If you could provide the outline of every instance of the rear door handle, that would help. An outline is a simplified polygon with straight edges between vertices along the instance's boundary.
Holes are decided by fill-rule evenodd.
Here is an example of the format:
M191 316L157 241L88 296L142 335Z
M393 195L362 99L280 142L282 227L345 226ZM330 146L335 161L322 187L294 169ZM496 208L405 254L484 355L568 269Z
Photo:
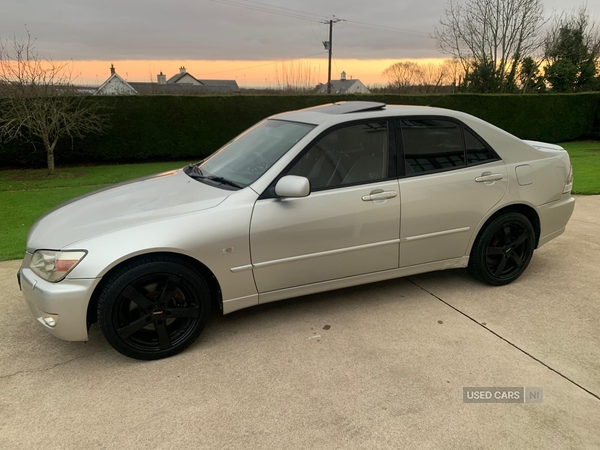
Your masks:
M362 196L362 200L365 201L379 201L394 198L397 196L397 192L393 191L381 191L379 192L373 192L369 195Z
M477 182L490 182L497 181L503 179L503 175L501 174L493 173L489 172L485 172L480 176L475 178L476 183Z

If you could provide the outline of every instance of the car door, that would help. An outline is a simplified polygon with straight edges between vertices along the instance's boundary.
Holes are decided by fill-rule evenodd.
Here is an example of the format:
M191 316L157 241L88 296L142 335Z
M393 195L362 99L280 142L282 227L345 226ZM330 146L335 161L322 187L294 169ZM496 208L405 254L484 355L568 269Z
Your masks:
M451 118L437 117L400 118L396 122L399 137L400 187L402 203L400 258L400 267L404 267L461 257L466 254L469 241L483 217L501 200L507 190L508 180L506 165L481 137L463 124Z
M395 144L392 122L380 119L340 125L326 131L302 151L256 202L252 216L250 232L251 255L255 281L260 293L380 271L398 268L400 200L396 173ZM278 198L274 193L274 185L284 174L308 177L312 192L304 198Z

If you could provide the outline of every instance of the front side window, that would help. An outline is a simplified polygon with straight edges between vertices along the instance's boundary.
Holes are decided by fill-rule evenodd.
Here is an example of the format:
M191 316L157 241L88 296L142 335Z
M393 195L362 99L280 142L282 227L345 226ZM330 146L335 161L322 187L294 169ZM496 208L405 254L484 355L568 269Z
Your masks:
M261 176L301 139L309 133L315 126L308 124L269 119L262 122L245 132L223 147L198 166L201 175L200 179L211 180L227 180L241 187L251 184Z
M309 179L312 191L347 185L379 181L388 177L389 145L387 121L375 121L348 126L334 130L322 137L308 149L292 167L288 172L289 175L303 176Z
M405 160L405 173L409 175L419 173L423 173L466 166L464 146L460 125L451 121L436 119L400 119Z

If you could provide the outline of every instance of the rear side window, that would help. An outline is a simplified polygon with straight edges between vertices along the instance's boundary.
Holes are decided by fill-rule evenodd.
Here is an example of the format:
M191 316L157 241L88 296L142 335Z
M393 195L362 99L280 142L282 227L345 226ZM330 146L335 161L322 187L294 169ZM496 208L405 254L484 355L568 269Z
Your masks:
M401 129L404 153L404 167L406 175L424 174L482 164L500 159L493 150L474 133L460 123L442 118L406 118L397 120Z
M467 164L470 165L480 164L498 159L494 153L477 137L465 127L464 132L467 160Z
M463 138L460 125L451 121L436 119L400 119L402 134L405 162L405 171L407 175L418 173L423 173L466 166Z

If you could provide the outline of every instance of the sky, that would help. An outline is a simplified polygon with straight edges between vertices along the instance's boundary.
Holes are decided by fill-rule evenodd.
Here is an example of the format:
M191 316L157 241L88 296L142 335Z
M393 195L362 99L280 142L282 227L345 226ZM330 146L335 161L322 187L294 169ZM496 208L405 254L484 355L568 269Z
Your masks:
M321 42L327 40L328 26L321 22L334 16L345 20L335 25L333 39L334 64L331 78L338 78L341 71L368 84L383 83L381 72L392 63L401 60L444 59L430 36L443 13L447 0L215 0L0 0L0 39L15 35L23 38L26 27L37 40L36 45L40 53L56 61L69 60L80 84L101 84L110 74L109 67L113 62L118 74L131 81L151 81L161 71L170 77L183 65L196 78L235 79L241 87L261 86L276 87L284 71L294 64L310 69L312 81L323 82L327 79L327 55ZM543 0L547 14L577 7L580 3L561 0ZM588 10L595 19L600 19L600 0L588 1Z

